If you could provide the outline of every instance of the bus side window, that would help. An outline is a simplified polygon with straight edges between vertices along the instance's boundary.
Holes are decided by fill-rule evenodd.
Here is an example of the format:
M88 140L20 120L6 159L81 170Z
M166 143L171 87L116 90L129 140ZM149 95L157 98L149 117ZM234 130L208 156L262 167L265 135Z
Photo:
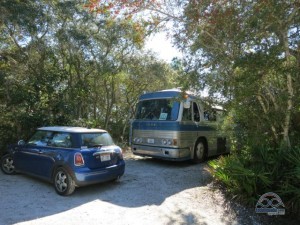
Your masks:
M194 101L193 104L193 117L195 118L193 118L195 122L199 122L200 120L200 113L198 107L198 106Z
M216 115L216 111L214 110L208 110L204 112L204 119L208 121L215 121L217 120Z
M206 111L204 113L204 120L208 121L209 119L209 113L210 112Z
M192 119L191 112L191 108L183 108L182 121L191 121Z

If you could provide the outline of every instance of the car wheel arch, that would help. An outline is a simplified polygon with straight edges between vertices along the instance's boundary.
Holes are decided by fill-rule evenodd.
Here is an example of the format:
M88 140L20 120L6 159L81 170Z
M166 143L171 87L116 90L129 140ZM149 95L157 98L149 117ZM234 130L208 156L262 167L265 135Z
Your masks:
M53 182L55 174L56 171L60 168L66 169L69 174L71 175L73 179L75 178L73 170L68 165L61 162L56 164L53 167L51 174L51 181Z

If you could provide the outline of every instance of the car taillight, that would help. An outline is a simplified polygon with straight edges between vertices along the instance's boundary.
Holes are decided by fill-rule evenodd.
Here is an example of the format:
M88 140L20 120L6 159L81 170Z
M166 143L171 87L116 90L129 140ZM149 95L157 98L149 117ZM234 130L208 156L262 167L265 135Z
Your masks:
M76 166L80 166L84 165L84 161L83 157L81 153L75 153L74 158L74 165Z

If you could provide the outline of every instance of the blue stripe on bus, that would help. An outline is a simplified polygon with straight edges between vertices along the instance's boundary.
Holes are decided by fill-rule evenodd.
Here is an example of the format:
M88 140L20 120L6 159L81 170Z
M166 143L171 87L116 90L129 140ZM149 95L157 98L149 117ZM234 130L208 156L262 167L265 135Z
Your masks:
M213 127L204 125L188 124L184 124L179 122L161 121L135 121L132 123L132 127L133 129L146 130L153 130L172 131L210 131L215 130Z

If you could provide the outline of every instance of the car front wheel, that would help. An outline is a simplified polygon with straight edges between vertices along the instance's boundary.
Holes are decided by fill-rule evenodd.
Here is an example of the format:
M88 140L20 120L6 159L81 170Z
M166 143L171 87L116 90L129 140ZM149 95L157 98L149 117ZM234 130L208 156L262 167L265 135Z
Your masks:
M75 189L75 183L73 179L66 169L62 168L58 168L55 172L54 177L54 186L57 193L64 196L69 195L73 193Z
M1 159L1 170L6 174L13 175L11 174L16 174L13 158L10 154L6 154L8 155L4 155Z

